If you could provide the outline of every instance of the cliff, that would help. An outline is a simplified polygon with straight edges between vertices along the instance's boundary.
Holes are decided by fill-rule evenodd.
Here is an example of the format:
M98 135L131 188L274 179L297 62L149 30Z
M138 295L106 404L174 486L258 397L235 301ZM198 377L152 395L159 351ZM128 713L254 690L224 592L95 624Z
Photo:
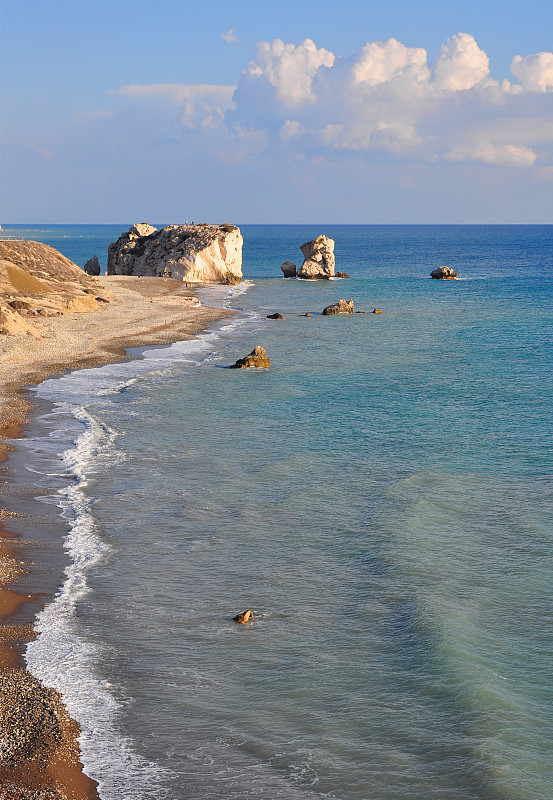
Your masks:
M94 310L107 301L97 281L84 273L79 267L53 248L38 241L0 241L0 333L33 333L32 319L38 316L45 317L59 316L63 314Z
M231 225L171 225L158 230L144 222L133 226L114 243L110 245L108 251L107 275L168 276L188 282L205 282L229 284L239 283L242 277L242 249L243 241L239 228Z

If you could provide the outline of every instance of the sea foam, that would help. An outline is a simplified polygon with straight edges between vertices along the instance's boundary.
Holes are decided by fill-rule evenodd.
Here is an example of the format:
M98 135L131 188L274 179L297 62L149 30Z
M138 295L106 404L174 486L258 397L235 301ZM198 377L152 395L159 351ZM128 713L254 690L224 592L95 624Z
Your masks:
M73 447L61 455L69 477L73 477L71 484L57 492L58 504L62 515L71 526L65 541L65 548L71 560L65 571L65 581L54 599L38 616L36 626L38 638L28 645L26 656L27 668L45 684L60 692L70 714L81 726L80 742L82 759L87 774L97 780L102 800L162 800L166 795L161 783L162 770L135 753L129 740L118 732L117 726L120 704L111 691L109 683L97 677L97 667L103 656L101 645L83 638L77 625L78 605L90 591L88 580L89 572L110 556L111 548L99 535L92 513L93 500L86 495L87 473L91 465L114 448L115 432L105 424L101 424L82 407L74 410L74 416L82 422L85 429Z

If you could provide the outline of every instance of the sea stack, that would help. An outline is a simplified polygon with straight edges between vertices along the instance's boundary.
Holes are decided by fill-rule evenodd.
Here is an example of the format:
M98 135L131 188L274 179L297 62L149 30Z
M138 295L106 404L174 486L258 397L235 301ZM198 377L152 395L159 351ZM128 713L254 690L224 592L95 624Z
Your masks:
M93 255L85 264L83 268L85 272L89 275L95 276L99 276L101 270L99 262L97 255Z
M242 280L242 251L243 241L239 228L229 224L217 225L199 224L171 225L159 230L147 223L140 223L134 225L115 242L108 246L107 275L167 276L192 283L209 283L236 284Z
M297 271L297 277L305 279L328 279L335 276L334 240L320 234L316 239L303 244L300 248L304 256L304 261L301 267Z

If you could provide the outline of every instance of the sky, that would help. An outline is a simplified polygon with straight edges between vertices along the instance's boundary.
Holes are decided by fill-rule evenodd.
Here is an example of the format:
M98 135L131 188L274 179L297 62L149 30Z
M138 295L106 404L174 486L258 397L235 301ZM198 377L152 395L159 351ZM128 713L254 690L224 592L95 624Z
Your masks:
M420 0L377 2L370 0L281 0L277 3L158 0L154 3L114 0L83 4L61 0L0 0L0 223L179 223L185 220L238 223L465 224L553 223L553 11L549 0L530 0L525 4L493 0Z

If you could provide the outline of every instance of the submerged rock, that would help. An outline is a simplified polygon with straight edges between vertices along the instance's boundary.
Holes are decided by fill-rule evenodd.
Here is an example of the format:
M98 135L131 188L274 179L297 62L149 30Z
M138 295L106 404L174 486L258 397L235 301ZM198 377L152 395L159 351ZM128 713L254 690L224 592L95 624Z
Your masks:
M447 279L451 280L458 276L458 273L454 271L451 267L445 266L441 266L430 273L432 279Z
M301 250L304 256L304 261L301 267L297 271L297 277L305 279L328 279L334 276L335 271L334 240L322 235L313 240L308 242L301 246Z
M322 314L325 315L331 315L344 313L347 314L354 314L354 305L353 300L340 299L337 303L332 304L323 309Z
M243 358L237 360L235 364L228 367L231 369L238 369L252 367L256 367L269 368L271 365L268 355L265 349L260 346L256 346L252 352Z
M83 270L88 274L94 276L99 276L101 270L99 262L97 255L93 255L84 265Z
M229 284L239 283L242 278L242 249L243 241L239 228L230 224L218 225L199 224L171 225L159 230L145 222L134 225L115 242L109 245L107 271L108 275L167 276L187 282L207 282Z
M280 267L282 271L285 278L291 278L296 277L297 272L297 268L295 264L288 260L283 263Z

